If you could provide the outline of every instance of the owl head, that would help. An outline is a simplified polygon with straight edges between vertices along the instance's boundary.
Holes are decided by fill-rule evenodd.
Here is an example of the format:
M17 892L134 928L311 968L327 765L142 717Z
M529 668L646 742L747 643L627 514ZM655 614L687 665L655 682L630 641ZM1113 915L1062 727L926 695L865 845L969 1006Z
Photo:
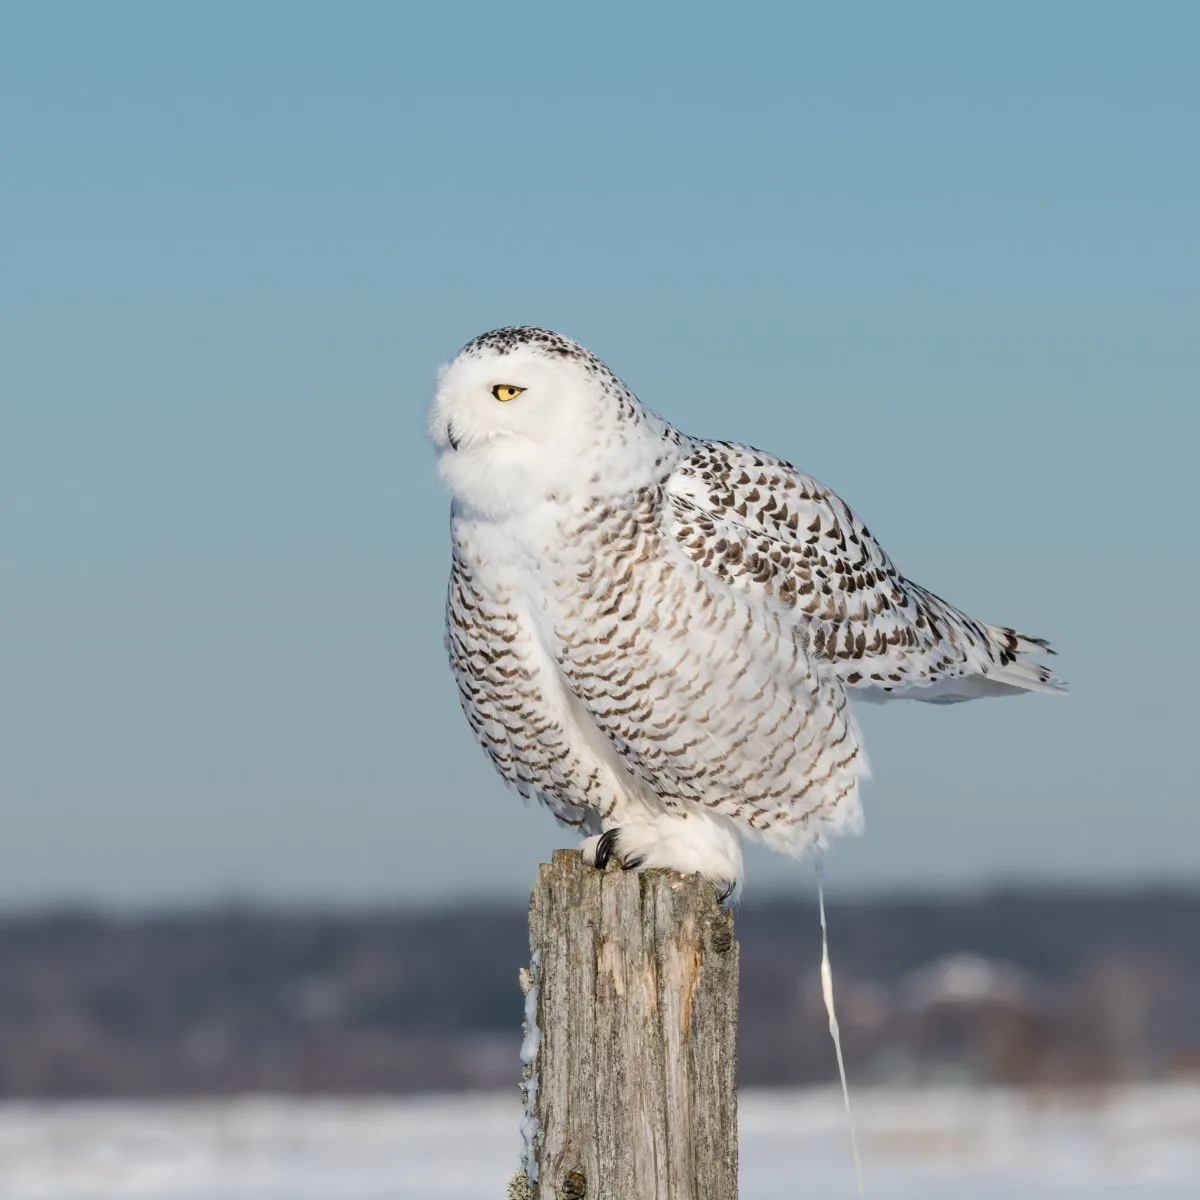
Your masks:
M526 511L548 500L618 491L640 486L675 435L663 420L646 410L618 377L592 353L560 334L534 327L511 327L484 333L469 343L439 373L429 423L431 437L439 453L439 471L460 504L492 518Z

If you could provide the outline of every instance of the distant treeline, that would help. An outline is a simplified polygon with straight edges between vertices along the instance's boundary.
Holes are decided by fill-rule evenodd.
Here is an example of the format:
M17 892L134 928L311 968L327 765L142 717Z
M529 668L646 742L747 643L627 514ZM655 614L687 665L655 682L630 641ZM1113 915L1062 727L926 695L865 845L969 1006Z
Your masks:
M241 907L121 918L80 912L0 916L0 1096L27 1097L233 1093L246 1091L358 1093L515 1086L522 1003L515 976L526 957L525 910L488 904L419 911L290 912ZM829 915L843 1031L851 1074L861 1082L959 1079L1014 1083L1086 1083L1200 1073L1200 895L1200 889L1131 892L1011 890L968 897L884 898L832 904ZM742 1017L739 1052L743 1083L779 1085L832 1080L834 1068L818 984L819 943L813 903L791 899L747 904L736 915L742 950Z

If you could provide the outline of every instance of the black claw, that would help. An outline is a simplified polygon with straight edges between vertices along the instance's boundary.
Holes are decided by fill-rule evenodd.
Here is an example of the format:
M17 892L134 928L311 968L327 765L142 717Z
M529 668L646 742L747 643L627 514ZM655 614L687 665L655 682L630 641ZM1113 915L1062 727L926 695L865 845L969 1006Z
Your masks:
M598 841L595 854L595 867L601 870L605 869L613 852L618 831L616 827L603 833Z
M637 856L622 861L621 865L623 870L635 870L641 867L645 861L644 857Z
M718 897L718 902L723 905L726 900L731 896L735 889L735 885L732 883L723 891L719 892Z

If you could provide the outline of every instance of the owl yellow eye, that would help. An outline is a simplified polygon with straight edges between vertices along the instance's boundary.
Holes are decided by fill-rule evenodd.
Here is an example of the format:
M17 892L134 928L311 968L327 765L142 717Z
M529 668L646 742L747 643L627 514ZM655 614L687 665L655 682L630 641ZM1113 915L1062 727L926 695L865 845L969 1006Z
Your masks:
M495 398L502 402L507 402L512 400L519 396L525 389L519 386L498 384L492 388L492 393Z

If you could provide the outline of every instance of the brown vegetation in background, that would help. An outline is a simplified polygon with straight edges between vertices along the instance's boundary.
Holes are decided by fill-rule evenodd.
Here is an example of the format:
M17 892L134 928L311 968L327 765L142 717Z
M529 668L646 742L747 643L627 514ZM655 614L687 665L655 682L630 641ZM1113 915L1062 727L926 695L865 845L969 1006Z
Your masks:
M525 911L491 905L437 912L295 913L237 909L121 919L78 913L0 917L0 1095L10 1097L248 1093L359 1093L516 1086L522 1003L515 972L527 956ZM883 899L830 906L831 943L849 1070L858 1082L972 1081L1017 1084L1066 1084L1161 1078L1200 1071L1200 892L1070 893L1020 891L960 899ZM745 906L736 919L742 946L740 1065L743 1084L778 1085L831 1081L834 1065L818 983L819 941L814 904L790 900Z

